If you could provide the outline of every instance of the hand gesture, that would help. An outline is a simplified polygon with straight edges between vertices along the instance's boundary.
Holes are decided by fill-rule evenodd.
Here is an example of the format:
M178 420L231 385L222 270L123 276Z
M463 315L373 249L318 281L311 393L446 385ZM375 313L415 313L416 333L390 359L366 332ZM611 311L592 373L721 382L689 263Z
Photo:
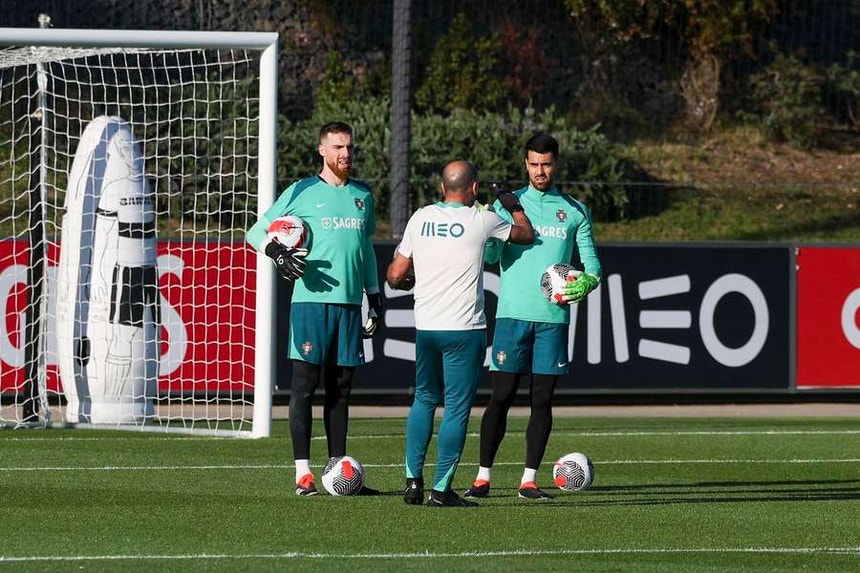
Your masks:
M309 250L302 248L294 249L286 247L275 241L271 241L265 248L265 254L272 258L280 275L287 280L294 281L302 277L305 271L306 263L305 257L307 256Z
M523 211L523 208L519 201L518 197L512 192L508 191L501 185L493 183L492 188L497 198L502 205L510 214L519 211Z

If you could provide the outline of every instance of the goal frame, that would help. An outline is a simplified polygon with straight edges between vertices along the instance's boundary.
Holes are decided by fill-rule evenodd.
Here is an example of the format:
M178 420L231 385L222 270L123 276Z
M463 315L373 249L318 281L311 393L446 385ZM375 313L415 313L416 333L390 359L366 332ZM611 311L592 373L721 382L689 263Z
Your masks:
M259 126L257 215L261 216L276 199L277 105L278 34L274 32L111 30L39 28L0 28L0 46L21 46L78 48L227 49L244 49L260 51L259 90ZM252 413L252 427L250 431L197 428L190 429L153 427L153 431L174 432L257 438L270 436L275 372L273 345L276 323L274 307L275 275L272 266L263 256L257 254L256 265L253 402ZM131 428L136 430L147 429L145 425ZM102 429L126 429L121 426Z

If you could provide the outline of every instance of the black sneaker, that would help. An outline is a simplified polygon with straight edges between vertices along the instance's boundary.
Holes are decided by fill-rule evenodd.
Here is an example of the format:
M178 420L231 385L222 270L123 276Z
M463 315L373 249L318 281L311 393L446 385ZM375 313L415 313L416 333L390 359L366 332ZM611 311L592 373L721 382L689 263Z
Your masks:
M436 490L431 490L427 505L433 507L479 507L478 503L466 500L459 497L453 490L449 490L446 492L440 492Z
M413 505L418 505L424 503L424 483L423 478L408 478L406 481L406 487L403 498L405 503Z
M485 480L476 480L473 484L471 488L464 493L464 497L469 498L485 498L488 496L490 489L490 483Z
M519 498L538 500L545 500L552 499L552 496L538 488L535 482L528 482L521 485L519 489Z

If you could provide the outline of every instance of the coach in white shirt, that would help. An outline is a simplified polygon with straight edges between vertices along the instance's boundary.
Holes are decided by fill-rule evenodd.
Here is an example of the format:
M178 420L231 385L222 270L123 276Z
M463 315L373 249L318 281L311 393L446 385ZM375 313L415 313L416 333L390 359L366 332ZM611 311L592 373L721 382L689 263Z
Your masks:
M419 209L410 218L392 262L387 269L387 281L392 288L407 289L414 287L414 308L416 328L416 385L414 399L406 423L406 488L403 499L409 504L422 504L424 496L423 466L433 429L436 408L444 404L444 412L437 440L437 463L427 505L439 507L470 507L478 504L461 498L450 488L465 441L470 412L481 376L486 349L486 318L484 313L483 256L485 242L491 238L522 244L534 243L534 230L514 194L504 191L498 192L498 198L513 217L513 225L494 213L475 206L478 184L477 168L462 160L449 163L442 171L443 201Z

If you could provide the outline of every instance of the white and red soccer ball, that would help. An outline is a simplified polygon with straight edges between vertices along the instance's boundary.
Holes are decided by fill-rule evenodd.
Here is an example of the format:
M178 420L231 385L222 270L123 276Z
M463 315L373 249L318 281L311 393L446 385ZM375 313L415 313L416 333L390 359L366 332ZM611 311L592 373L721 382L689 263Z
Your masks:
M562 263L558 263L549 266L542 274L540 284L541 291L546 299L553 304L561 305L568 304L563 299L565 286L571 282L575 281L582 273L570 265Z
M554 484L560 489L568 491L580 491L585 490L591 487L595 473L592 461L584 454L577 452L564 455L554 463L552 472Z
M334 496L347 496L356 494L363 488L365 476L365 471L361 463L351 456L345 455L340 457L331 458L325 466L322 476L322 482L323 486L328 493Z
M294 215L285 215L275 219L268 228L268 238L275 241L288 248L299 248L306 247L308 236L306 227L302 219Z

